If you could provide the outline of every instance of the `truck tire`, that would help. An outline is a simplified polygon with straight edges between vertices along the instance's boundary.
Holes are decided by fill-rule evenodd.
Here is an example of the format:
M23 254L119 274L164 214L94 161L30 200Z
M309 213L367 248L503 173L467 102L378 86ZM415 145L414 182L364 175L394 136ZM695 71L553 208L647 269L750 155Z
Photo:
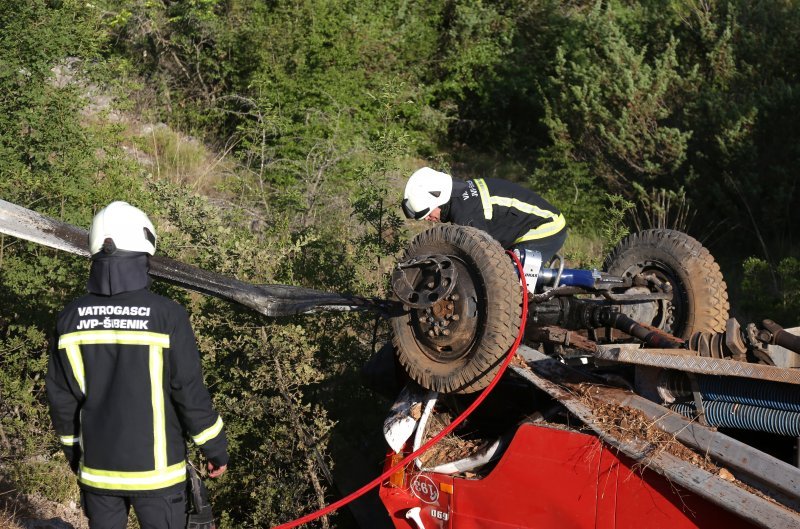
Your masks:
M457 271L454 290L431 307L424 309L406 307L402 314L391 318L393 341L400 362L410 377L425 388L444 393L472 393L485 388L491 381L520 331L522 292L513 264L498 242L482 231L471 227L443 224L429 229L414 238L405 253L403 260L431 255L445 255L451 259ZM428 279L420 272L411 280L415 287Z
M640 273L652 273L662 281L667 281L673 288L673 300L659 302L658 314L650 324L678 337L688 339L694 332L703 331L721 332L725 330L725 325L729 315L729 304L726 285L719 266L706 248L697 240L682 232L665 229L653 229L629 235L621 241L605 260L604 269L613 275L630 277Z

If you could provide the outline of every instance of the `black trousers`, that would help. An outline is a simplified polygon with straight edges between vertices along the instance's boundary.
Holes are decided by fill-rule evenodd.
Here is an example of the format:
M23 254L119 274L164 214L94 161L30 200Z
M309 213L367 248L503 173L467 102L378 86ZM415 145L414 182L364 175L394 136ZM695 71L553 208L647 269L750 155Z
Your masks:
M567 236L567 229L565 228L559 232L551 236L540 239L536 239L519 243L512 246L511 249L517 248L522 249L526 249L538 251L542 254L542 265L546 266L554 256L561 248L566 240Z
M187 501L185 492L180 492L164 496L147 497L102 495L87 491L81 491L84 512L89 520L89 529L126 529L129 510L133 507L141 529L185 529L187 522Z

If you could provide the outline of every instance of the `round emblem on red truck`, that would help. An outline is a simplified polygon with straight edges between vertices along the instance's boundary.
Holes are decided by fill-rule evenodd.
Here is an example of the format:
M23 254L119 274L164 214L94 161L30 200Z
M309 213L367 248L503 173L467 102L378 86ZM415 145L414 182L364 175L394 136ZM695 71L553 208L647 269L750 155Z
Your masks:
M422 501L429 504L437 504L439 496L439 491L432 479L427 476L422 474L417 474L411 482L411 488L412 494Z

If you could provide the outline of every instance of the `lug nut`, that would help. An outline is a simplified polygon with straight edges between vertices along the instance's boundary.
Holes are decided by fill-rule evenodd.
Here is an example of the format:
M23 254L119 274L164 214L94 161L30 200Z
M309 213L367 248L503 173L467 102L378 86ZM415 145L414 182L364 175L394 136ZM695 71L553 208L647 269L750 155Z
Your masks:
M457 314L453 314L451 317L451 320L454 321L458 321L460 318L461 317Z
M449 336L451 332L450 331L449 329L443 329L442 332L443 335L448 336Z

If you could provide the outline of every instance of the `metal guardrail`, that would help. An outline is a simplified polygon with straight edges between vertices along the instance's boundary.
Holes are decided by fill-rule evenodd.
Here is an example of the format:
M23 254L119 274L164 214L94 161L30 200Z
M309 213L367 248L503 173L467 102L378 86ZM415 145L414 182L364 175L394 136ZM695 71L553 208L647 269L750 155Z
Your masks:
M162 256L156 255L150 259L150 275L185 288L238 303L270 317L278 317L319 311L388 310L392 307L388 302L350 295L324 292L301 287L284 285L255 285L187 264ZM5 234L78 255L89 256L88 233L83 229L0 199L0 233Z

